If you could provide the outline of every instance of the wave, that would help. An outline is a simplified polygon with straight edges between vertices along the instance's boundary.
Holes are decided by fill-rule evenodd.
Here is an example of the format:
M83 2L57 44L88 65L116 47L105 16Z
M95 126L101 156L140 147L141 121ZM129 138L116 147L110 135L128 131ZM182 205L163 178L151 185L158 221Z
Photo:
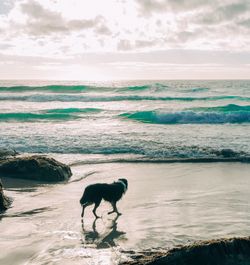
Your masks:
M58 109L50 109L45 112L50 113L57 113L61 114L66 113L87 113L85 114L90 113L98 113L102 111L101 109L93 108L62 108Z
M204 87L196 87L192 88L183 90L183 92L195 92L193 93L198 92L206 92L210 90L210 88Z
M35 91L46 91L58 93L68 93L66 92L76 93L83 92L91 88L92 87L81 85L74 85L70 86L64 85L50 85L46 86L22 86L0 87L0 92L16 92Z
M142 91L159 92L165 91L170 87L164 84L158 83L152 83L154 84L144 85L131 86L123 87L119 87L115 89L115 91L120 92L138 92Z
M80 139L80 143L70 143L61 139L60 140L55 138L51 140L53 141L53 145L43 145L33 142L32 147L25 143L22 147L17 141L17 144L12 143L12 145L17 146L17 151L20 153L46 153L56 157L62 155L68 157L76 157L72 161L71 165L110 163L119 163L123 162L138 163L187 163L191 162L196 163L225 162L241 162L250 163L250 153L245 151L228 148L215 148L203 146L163 145L155 147L151 145L138 146L138 144L127 143L123 141L120 141L113 144L98 143L94 144L89 144L89 141L84 143Z
M104 92L108 91L112 92L140 91L142 91L158 88L162 89L168 86L161 84L157 83L152 85L130 86L123 87L113 86L108 87L102 86L98 86L76 85L59 85L37 86L22 86L0 87L0 92L17 92L42 91L56 93L73 93L92 92L90 91L96 92L96 91L100 92Z
M21 112L15 113L0 113L0 121L27 121L48 120L65 120L63 121L82 118L82 116L76 114L80 114L82 113L87 114L98 113L102 111L101 109L91 108L66 108L64 109L51 109L43 111L36 113L24 113L26 112L20 113Z
M141 86L134 86L122 87L114 89L117 91L122 91L120 92L125 91L143 91L151 89L153 87L150 85L143 85Z
M190 108L189 110L195 111L214 112L233 112L246 111L246 112L250 111L250 105L242 106L234 104L229 104L225 106L208 107Z
M144 157L140 158L112 158L105 157L105 159L103 158L85 159L83 160L85 161L78 161L70 163L69 166L76 166L85 165L96 164L117 163L155 163L159 164L166 163L211 163L232 162L238 162L249 163L250 161L250 156L245 156L247 157L211 157L189 158L163 158L159 159L153 158L148 158Z
M63 120L76 119L79 117L68 114L60 113L61 114L54 113L48 114L50 113L0 113L0 121L23 121L42 120Z
M80 85L57 85L35 86L4 86L0 87L0 92L23 92L28 91L26 92L35 91L42 91L56 93L73 93L92 92L90 91L97 92L107 92L105 91L114 92L129 92L133 91L136 92L145 91L149 91L151 90L155 92L158 91L164 91L164 89L168 88L168 86L164 84L158 83L154 83L152 84L139 85L127 86L102 86Z
M119 115L119 116L134 120L140 121L145 123L166 124L214 124L235 123L250 123L250 111L240 111L227 113L211 112L196 112L192 111L172 112L150 111L139 111L141 112L128 113L124 113Z
M56 95L50 94L35 94L31 95L16 96L4 95L0 95L0 101L19 101L42 102L50 102L54 101L65 102L101 102L124 101L210 101L229 100L250 101L250 97L234 96L219 96L197 97L169 97L147 96L131 95L125 96L121 95L113 96L87 96L77 95L77 96L65 94Z

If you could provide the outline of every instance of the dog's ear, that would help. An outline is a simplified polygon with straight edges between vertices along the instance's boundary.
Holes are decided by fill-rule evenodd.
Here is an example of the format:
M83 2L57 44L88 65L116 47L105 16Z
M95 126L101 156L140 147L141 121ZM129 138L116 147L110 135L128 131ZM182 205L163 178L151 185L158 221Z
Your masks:
M123 182L125 185L127 189L128 187L128 183L127 179L123 178L120 178L119 181Z

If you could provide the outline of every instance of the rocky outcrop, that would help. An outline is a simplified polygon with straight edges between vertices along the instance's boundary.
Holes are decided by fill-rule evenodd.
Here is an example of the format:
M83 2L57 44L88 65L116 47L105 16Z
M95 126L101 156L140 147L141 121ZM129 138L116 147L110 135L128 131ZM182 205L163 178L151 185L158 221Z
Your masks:
M33 155L35 156L24 157L20 156L14 157L9 157L4 159L0 159L0 176L5 177L9 177L27 179L40 181L45 182L55 182L68 180L72 175L70 167L66 165L55 160L55 159L44 156Z
M163 252L153 252L135 253L131 256L133 260L120 264L127 265L193 265L250 265L250 237L245 237L243 238L236 238L216 240L206 241L196 243L191 245L175 248L171 250Z
M6 196L5 195L3 191L3 188L1 180L0 181L0 213L4 212L5 211L10 207L12 200Z
M0 151L0 159L4 159L4 158L12 156L16 156L18 153L13 149L1 148Z

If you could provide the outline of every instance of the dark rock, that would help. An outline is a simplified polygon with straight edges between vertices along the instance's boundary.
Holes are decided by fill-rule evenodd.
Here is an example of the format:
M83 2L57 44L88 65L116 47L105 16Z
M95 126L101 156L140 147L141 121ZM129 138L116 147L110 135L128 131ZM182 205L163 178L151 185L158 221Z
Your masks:
M70 167L66 165L55 160L55 159L44 156L35 155L28 157L16 157L8 158L0 160L0 175L4 177L9 177L26 179L47 182L51 182L64 181L69 179L72 175Z
M245 237L243 238L236 238L216 240L206 241L196 243L191 245L180 247L175 248L171 250L163 252L145 252L144 254L134 258L132 257L132 261L125 262L120 264L127 265L140 265L144 264L151 265L250 265L250 237Z
M236 152L231 149L222 149L221 151L221 155L224 157L234 157L239 156L239 153Z
M231 149L220 149L222 150L215 151L215 153L217 156L221 156L225 158L232 158L239 157L245 153L243 153L237 152Z
M3 188L1 180L0 181L0 213L4 212L5 211L10 207L12 200L6 196L5 195L3 191Z
M19 153L14 150L15 149L10 149L2 148L4 149L0 149L0 159L1 159L12 156L15 156Z

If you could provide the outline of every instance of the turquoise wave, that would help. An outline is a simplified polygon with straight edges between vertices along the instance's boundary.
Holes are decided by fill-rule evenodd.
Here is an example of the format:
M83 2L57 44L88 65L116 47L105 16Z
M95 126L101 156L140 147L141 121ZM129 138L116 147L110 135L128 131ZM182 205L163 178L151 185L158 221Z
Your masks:
M0 113L0 121L25 121L50 120L64 120L64 121L68 120L79 119L83 117L79 115L76 114L83 114L81 113L87 114L91 114L98 113L102 111L101 109L91 108L66 108L64 109L50 109L45 111L41 111L37 113L27 113L23 112L22 114L21 112L15 113Z
M206 92L210 90L210 88L204 87L192 87L194 88L184 89L183 92Z
M108 91L111 92L131 92L152 90L156 91L159 90L159 91L163 90L169 86L159 83L154 83L152 84L137 85L129 86L107 86L75 85L57 85L35 86L1 86L0 88L0 92L14 92L37 91L41 91L59 93L74 93L89 92L93 91L104 92Z
M70 86L64 85L50 85L48 86L22 86L0 87L0 92L16 92L35 91L48 91L57 93L61 92L62 93L72 92L76 93L83 92L90 88L89 86L79 85L74 85Z
M124 101L188 101L212 101L227 100L250 101L250 97L234 96L219 96L197 97L168 97L148 96L130 95L126 96L122 95L116 96L111 95L103 96L84 96L80 95L74 96L76 95L54 94L36 94L32 95L22 95L18 96L4 95L0 96L0 101L8 100L9 101L18 101L41 102L50 102L54 101L67 102L101 102Z
M250 111L250 105L242 106L234 104L229 104L225 106L209 107L190 108L189 110L195 111L214 112L233 112L246 111Z
M89 92L93 91L104 92L108 91L112 92L141 91L150 90L151 88L156 86L162 88L166 87L165 85L157 84L155 85L145 85L137 86L117 87L118 86L113 87L97 86L75 85L69 86L71 85L60 85L38 86L18 86L4 87L0 87L0 92L13 92L18 93L16 92L35 91L41 91L59 93L74 93Z
M66 113L98 113L102 111L101 109L93 108L64 108L62 109L50 109L45 112L50 113L57 113L61 114Z
M145 85L129 86L125 87L121 87L115 88L115 91L118 92L138 92L145 91L160 92L164 91L170 87L164 84L158 83L152 83L154 84Z
M68 114L44 113L0 113L0 121L23 121L42 120L64 120L75 119L79 117Z
M126 113L120 114L121 117L146 123L163 124L214 124L237 123L250 123L250 111L240 111L228 113L212 112L196 112L192 111L172 112L150 111L140 111L142 112Z

